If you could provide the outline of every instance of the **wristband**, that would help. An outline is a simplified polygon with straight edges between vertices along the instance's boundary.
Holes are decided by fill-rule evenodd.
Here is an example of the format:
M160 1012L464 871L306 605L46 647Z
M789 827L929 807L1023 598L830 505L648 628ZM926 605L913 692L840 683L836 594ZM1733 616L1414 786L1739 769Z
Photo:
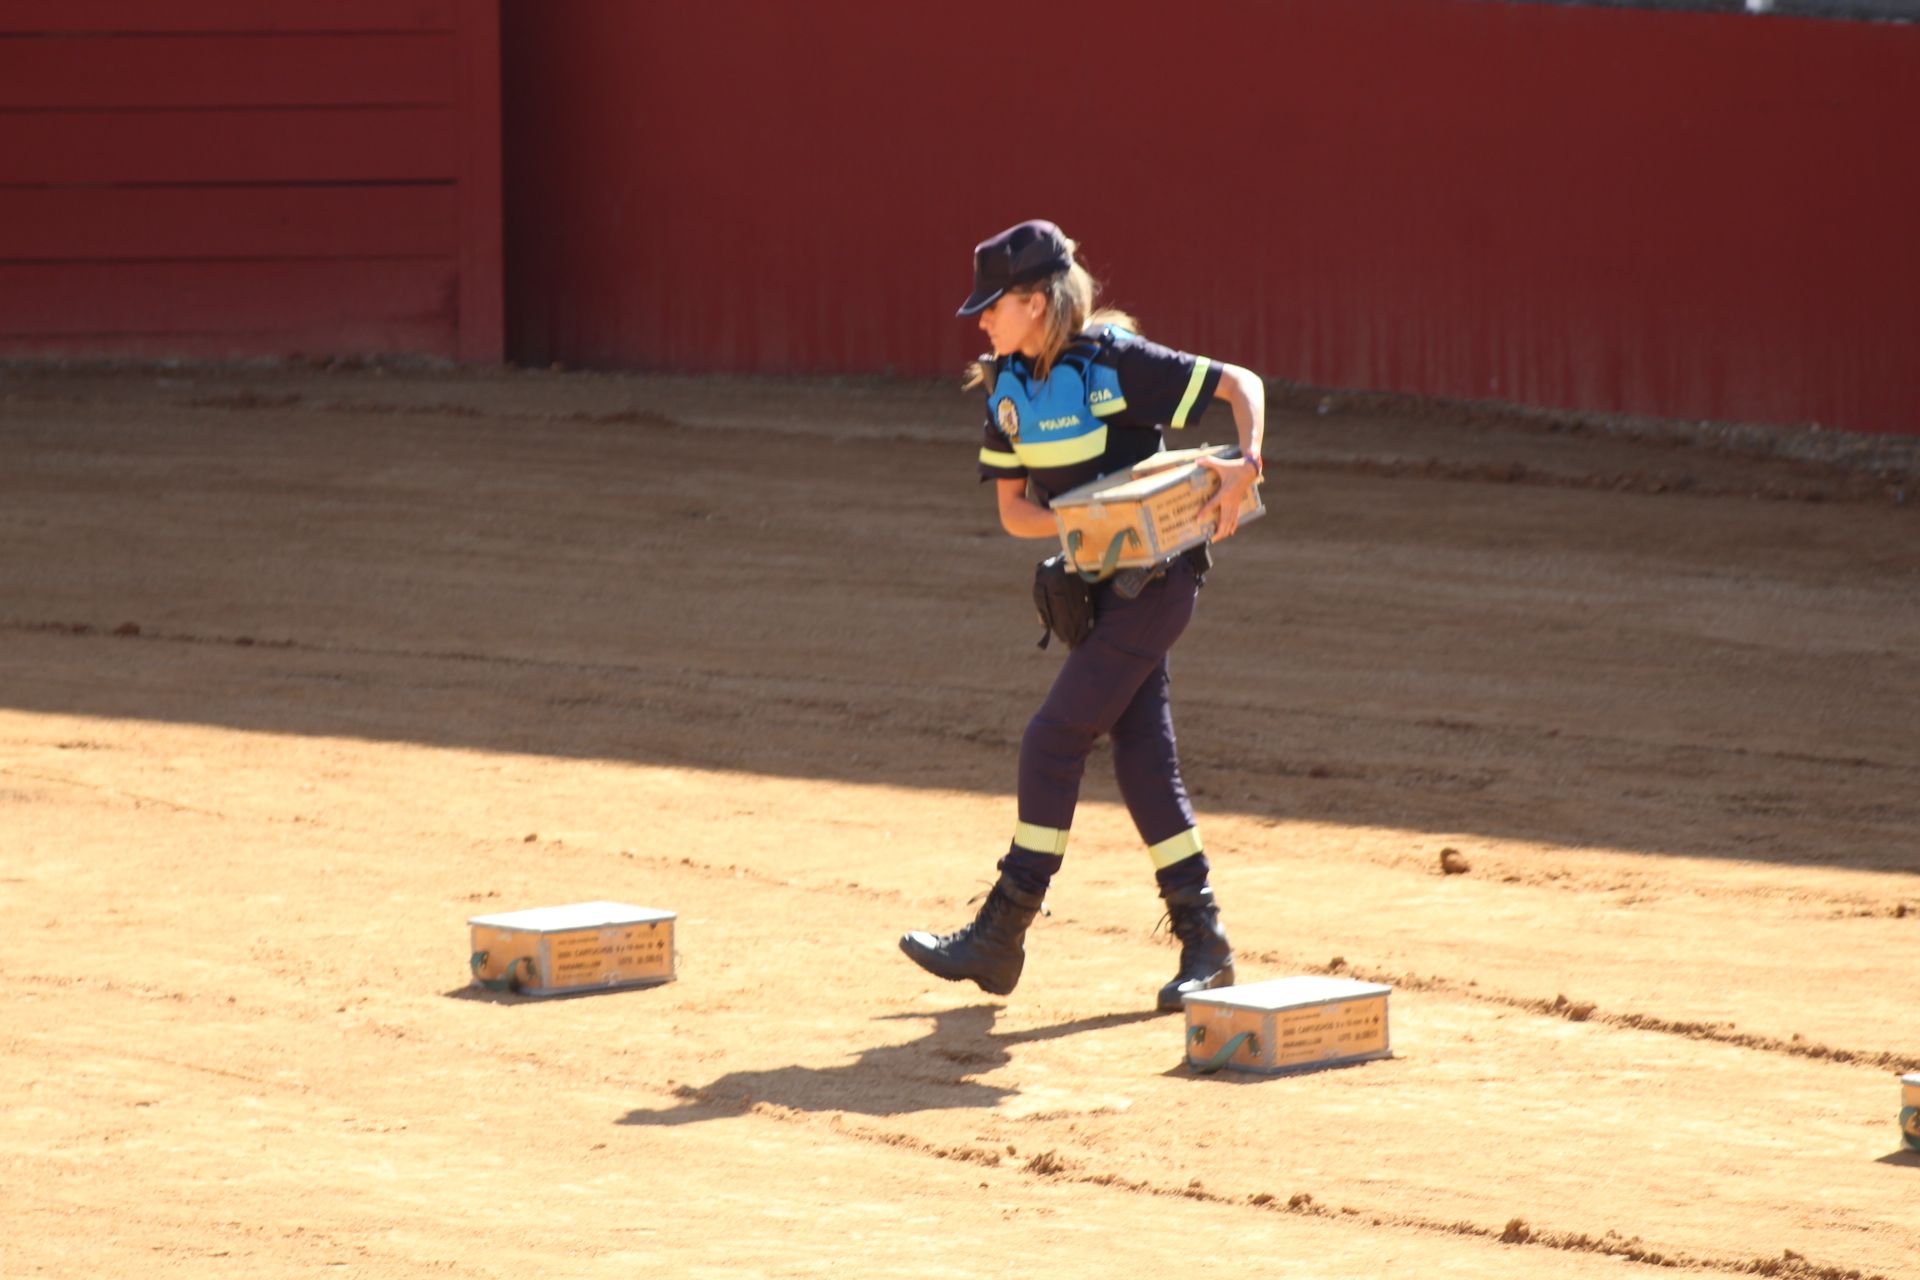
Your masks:
M1264 460L1258 453L1247 453L1243 449L1242 460L1252 466L1258 478L1264 478Z

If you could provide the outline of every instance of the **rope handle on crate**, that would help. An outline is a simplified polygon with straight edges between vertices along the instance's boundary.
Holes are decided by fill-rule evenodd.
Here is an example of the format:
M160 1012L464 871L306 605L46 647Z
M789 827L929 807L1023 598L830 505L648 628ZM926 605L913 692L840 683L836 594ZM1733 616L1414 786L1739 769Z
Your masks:
M521 989L521 979L516 976L516 969L524 964L526 970L525 977L530 981L534 976L534 967L531 957L525 956L516 957L507 967L503 977L496 979L481 978L481 971L488 959L490 953L486 951L476 951L470 956L470 968L477 983L486 989L519 993Z
M1088 582L1097 582L1105 580L1113 574L1126 544L1131 543L1136 547L1142 546L1138 532L1132 526L1121 530L1109 544L1097 571L1079 570L1079 550L1083 540L1083 530L1076 529L1068 532L1065 545L1069 561L1081 578Z
M1256 1055L1260 1052L1256 1032L1246 1031L1237 1034L1229 1039L1226 1044L1207 1061L1193 1064L1194 1070L1201 1074L1213 1074L1224 1068L1244 1044L1250 1053ZM1194 1026L1189 1033L1190 1042L1197 1047L1206 1040L1206 1026Z

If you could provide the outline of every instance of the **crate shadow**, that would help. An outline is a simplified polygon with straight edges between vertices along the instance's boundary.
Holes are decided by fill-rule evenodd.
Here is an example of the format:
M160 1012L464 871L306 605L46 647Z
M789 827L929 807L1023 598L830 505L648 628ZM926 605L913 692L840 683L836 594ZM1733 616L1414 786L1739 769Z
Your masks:
M1197 1080L1240 1085L1251 1085L1392 1063L1403 1060L1403 1056L1396 1053L1386 1057L1339 1062L1322 1065L1308 1065L1270 1073L1223 1068L1212 1072L1204 1072L1195 1067L1190 1059L1184 1058L1175 1066L1161 1073L1164 1078L1188 1078Z
M659 990L669 984L664 981L615 987L589 988L538 996L515 992L486 989L471 983L442 992L441 997L447 999L507 1006L525 1006L542 1005L585 998L605 998Z
M993 1029L1002 1006L981 1004L934 1012L885 1015L876 1021L932 1018L934 1026L918 1039L866 1049L852 1063L828 1068L797 1066L727 1073L704 1085L681 1085L675 1092L679 1103L669 1108L632 1110L615 1123L642 1126L672 1126L736 1117L764 1105L802 1112L839 1112L873 1116L965 1107L994 1108L1020 1090L983 1083L973 1078L1010 1063L1013 1046L1108 1029L1168 1015L1155 1011L1107 1014L1003 1034Z

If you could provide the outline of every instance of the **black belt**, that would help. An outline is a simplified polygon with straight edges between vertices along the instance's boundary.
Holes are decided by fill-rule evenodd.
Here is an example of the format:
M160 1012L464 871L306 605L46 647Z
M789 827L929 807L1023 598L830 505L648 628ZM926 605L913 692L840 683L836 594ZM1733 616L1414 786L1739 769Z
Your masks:
M1209 543L1203 543L1168 560L1152 566L1145 566L1121 571L1108 580L1117 594L1125 599L1135 599L1154 580L1163 576L1174 563L1183 561L1194 575L1197 583L1203 585L1207 573L1213 568Z

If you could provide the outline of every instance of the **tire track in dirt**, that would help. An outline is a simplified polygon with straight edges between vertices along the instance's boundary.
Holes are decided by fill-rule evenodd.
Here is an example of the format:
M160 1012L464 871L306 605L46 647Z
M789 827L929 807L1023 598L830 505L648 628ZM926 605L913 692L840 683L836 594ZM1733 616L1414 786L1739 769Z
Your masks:
M830 1112L821 1117L743 1094L718 1095L694 1086L679 1086L673 1096L732 1115L752 1115L781 1125L824 1126L837 1134L931 1159L1012 1170L1019 1175L1151 1198L1192 1200L1233 1209L1299 1215L1360 1227L1392 1227L1427 1234L1474 1238L1501 1245L1600 1255L1652 1267L1780 1278L1784 1280L1896 1280L1886 1274L1813 1261L1788 1250L1779 1258L1737 1258L1697 1255L1648 1247L1640 1238L1609 1230L1598 1236L1583 1232L1536 1230L1517 1217L1497 1227L1459 1219L1449 1221L1395 1211L1320 1204L1310 1192L1296 1192L1283 1199L1270 1191L1234 1196L1208 1190L1198 1178L1182 1186L1132 1178L1065 1156L1050 1148L1022 1159L1013 1143L1003 1150L962 1143L940 1145L904 1131L849 1122L841 1113Z
M1681 456L1677 467L1646 465L1611 471L1551 468L1511 461L1463 461L1449 457L1273 456L1278 471L1398 478L1672 497L1741 498L1780 502L1915 505L1914 476L1894 461L1826 460L1747 451L1744 461L1767 472L1761 479L1707 480L1685 466L1684 450L1725 454L1701 442L1650 430L1642 434L1607 432L1644 455ZM270 412L413 418L434 417L507 423L532 422L584 425L637 425L660 429L686 426L672 415L649 409L615 408L538 411L456 401L324 397L300 392L245 389L228 393L168 396L166 402L176 408L239 414ZM103 398L46 389L21 388L9 396L19 402L71 406L96 406ZM1523 412L1496 429L1525 434L1580 432L1565 425L1529 421ZM755 423L751 430L776 431L774 424ZM1482 422L1478 434L1486 434L1490 424Z
M1352 966L1338 956L1326 964L1306 965L1302 971L1384 984L1403 990L1416 990L1573 1022L1591 1022L1624 1030L1645 1031L1692 1040L1705 1040L1764 1053L1885 1069L1897 1074L1920 1069L1920 1056L1910 1052L1843 1048L1797 1039L1788 1040L1738 1031L1733 1025L1671 1019L1639 1012L1602 1012L1594 1002L1569 999L1563 992L1550 999L1489 991L1451 979ZM1247 957L1272 965L1299 964L1298 958L1271 952L1247 952Z
M1818 1262L1790 1253L1777 1258L1711 1256L1650 1247L1641 1238L1611 1229L1597 1236L1589 1232L1537 1230L1515 1217L1500 1225L1348 1205L1337 1207L1318 1201L1311 1192L1230 1194L1209 1190L1198 1180L1181 1185L1128 1176L1050 1147L1028 1153L961 1142L942 1144L899 1130L850 1122L842 1113L805 1111L735 1091L723 1093L682 1084L665 1092L681 1102L698 1102L729 1115L751 1115L774 1123L805 1126L824 1125L840 1135L932 1159L1004 1169L1021 1176L1154 1199L1187 1199L1236 1210L1281 1213L1321 1218L1360 1230L1387 1227L1431 1235L1465 1237L1500 1246L1600 1255L1642 1265L1734 1275L1774 1276L1787 1280L1894 1280L1885 1274ZM1575 1006L1560 1011L1541 1002L1491 996L1441 980L1328 965L1322 969L1458 998L1487 1001L1549 1016L1588 1020ZM744 878L790 891L840 896L856 885L804 883L729 864L703 863L691 858L623 853L621 857L655 866L677 868L725 880ZM69 1044L71 1050L223 1076L258 1087L309 1093L313 1086L226 1070L169 1056ZM111 980L90 980L85 985L147 999L179 1000L179 993ZM505 1058L540 1066L540 1054L507 1052ZM45 979L36 985L69 986L65 979ZM1259 953L1269 963L1283 959L1275 953ZM864 890L894 900L898 893Z
M1444 977L1353 966L1340 956L1319 964L1279 951L1236 949L1242 964L1250 961L1276 971L1344 977L1572 1022L1589 1022L1626 1031L1650 1032L1688 1040L1708 1041L1761 1053L1887 1070L1897 1074L1920 1069L1920 1056L1910 1052L1853 1048L1740 1032L1731 1025L1672 1019L1649 1013L1601 1011L1594 1002L1569 999L1563 992L1550 998L1498 992ZM718 880L744 880L768 887L807 893L907 904L911 895L854 882L814 883L776 876L745 865L702 862L689 856L648 855L620 849L614 856L663 870L690 871ZM1152 939L1156 932L1114 925L1084 924L1054 918L1048 927L1099 936ZM967 904L956 895L943 904L958 911Z
M0 631L63 635L84 639L112 638L189 646L255 648L330 656L399 659L429 663L479 664L586 675L607 674L645 677L653 681L680 681L675 687L692 692L708 693L731 684L745 687L801 683L874 691L902 692L929 690L973 697L981 690L969 685L932 686L923 681L885 681L814 673L761 676L721 670L703 671L678 663L674 665L608 662L585 662L456 650L436 650L314 643L291 638L262 638L244 634L230 635L154 631L126 621L111 627L88 621L0 620ZM827 704L794 700L795 707L810 708L829 705L851 708L852 703Z
M1261 702L1260 715L1293 720L1389 727L1406 725L1453 734L1513 739L1530 746L1546 739L1577 746L1614 749L1663 750L1675 755L1774 761L1851 770L1863 769L1910 775L1917 770L1913 763L1877 759L1860 755L1835 756L1809 752L1750 748L1726 743L1658 742L1611 734L1571 731L1549 726L1484 724L1447 718L1409 720L1357 711L1328 712L1314 707ZM1245 710L1244 704L1213 702L1199 696L1189 700L1196 712L1221 717ZM1341 777L1341 765L1320 763L1309 767L1326 769L1325 774L1309 776ZM1262 761L1262 767L1285 767L1288 761Z
M62 1041L56 1042L44 1035L31 1037L42 1052L54 1047L77 1059L83 1055L87 1061L121 1059L168 1067L185 1072L209 1075L238 1081L262 1089L303 1095L312 1092L311 1087L303 1083L274 1079L264 1075L241 1072L167 1056L140 1052L122 1047Z
M1518 463L1463 463L1441 458L1405 459L1375 459L1291 458L1275 470L1360 476L1379 479L1415 479L1674 497L1739 498L1777 502L1830 503L1867 503L1905 508L1915 499L1909 485L1898 480L1832 471L1824 467L1798 466L1784 478L1749 483L1703 480L1686 470L1597 472L1547 470Z
M19 778L94 791L132 801L136 804L153 804L179 812L225 820L229 816L217 811L196 807L165 798L74 778L19 769L11 766L0 766L0 773Z
M1775 1025L1770 1035L1738 1030L1733 1024L1672 1016L1657 1009L1594 1011L1593 1007L1550 990L1531 990L1508 977L1508 990L1498 993L1459 980L1426 979L1414 973L1378 973L1368 977L1540 1015L1586 1021L1568 1010L1586 1007L1586 1017L1601 1025L1654 1032L1680 1039L1710 1040L1758 1052L1886 1069L1908 1069L1909 1056L1883 1043L1865 1045L1829 1034L1815 1041L1784 1034L1798 1028ZM467 661L527 666L564 671L613 671L642 676L704 698L713 690L730 691L724 702L746 697L761 706L803 707L802 721L817 722L821 711L843 705L840 691L885 702L889 694L862 687L859 682L828 676L813 680L669 669L662 679L642 664L590 664L498 655L469 655ZM1902 915L1905 903L1862 906L1851 897L1812 893L1804 889L1770 891L1755 889L1755 897L1783 899L1789 915ZM1558 869L1497 877L1504 881L1546 888L1574 897L1596 890L1638 892L1635 884L1610 875ZM813 885L756 873L751 867L730 865L711 874L751 877L769 885L908 902L908 896L847 881ZM1420 873L1417 858L1363 845L1355 856L1396 873ZM1249 960L1295 971L1334 972L1324 964L1302 965L1303 956L1248 952ZM909 728L946 741L957 736L976 742L985 731L949 732L931 726L932 717L914 716ZM316 654L420 652L283 642L284 646ZM752 694L769 687L792 689L796 684L834 691L821 698ZM141 635L120 638L199 645L225 643L202 636ZM1679 880L1662 885L1661 896L1707 897ZM61 629L57 624L26 624L27 629ZM472 839L472 830L446 833ZM495 831L489 835L506 841L508 834ZM104 628L89 633L105 641ZM1003 745L996 737L987 747ZM419 661L440 661L428 655Z
M815 672L762 675L726 670L702 671L682 663L585 662L483 652L313 643L294 638L155 631L127 621L109 625L94 621L13 619L0 622L0 630L214 647L261 648L323 655L488 665L585 675L606 674L643 677L689 692L708 693L734 686L749 690L797 684L839 688L868 694L941 693L970 698L981 696L982 686L834 676ZM1867 769L1903 775L1916 772L1911 764L1867 757L1756 749L1717 743L1654 744L1615 735L1565 733L1559 729L1516 726L1493 727L1453 721L1418 721L1418 727L1510 737L1526 745L1538 740L1558 740L1586 746L1675 752L1735 760L1758 759L1846 770ZM1297 760L1285 756L1209 755L1189 751L1193 765L1220 772L1256 772L1267 776L1372 782L1424 783L1471 792L1483 790L1499 779L1497 770L1456 771L1384 766ZM1395 725L1399 720L1360 712L1331 713L1308 707L1262 704L1261 715L1344 724ZM855 702L786 697L771 699L802 711L832 710L876 720L897 716L897 710L884 707L862 713ZM1193 699L1195 714L1225 716L1244 707ZM939 731L935 736L979 740L979 731ZM769 701L763 692L755 694L755 715ZM1016 741L1011 734L993 738L992 746Z
M287 650L319 654L526 667L584 674L605 673L641 675L657 678L697 674L711 681L756 685L802 683L836 686L865 691L901 692L930 689L973 697L980 692L979 686L841 677L811 672L760 676L728 671L695 672L685 665L569 661L468 651L311 643L297 638L154 631L128 621L115 624L74 620L14 619L0 622L0 630L85 637L108 637L180 644ZM1412 722L1417 727L1456 733L1512 738L1527 743L1546 738L1584 746L1651 749L1719 758L1768 760L1842 769L1866 769L1901 774L1914 772L1913 764L1855 755L1837 756L1806 752L1756 749L1723 743L1654 743L1614 735L1568 732L1552 727L1477 724L1460 721L1431 719ZM1375 780L1367 766L1261 757L1259 770L1286 776ZM1306 706L1262 703L1260 714L1340 724L1400 725L1400 719L1366 712L1329 712ZM1195 713L1222 716L1245 709L1241 704L1226 704L1191 698ZM1224 769L1247 758L1242 755L1210 761L1196 755L1195 761ZM1490 780L1483 772L1457 778L1476 790ZM850 705L795 702L796 706Z
M905 692L926 693L926 685L914 683L879 684L830 676L760 676L631 663L587 663L479 653L316 644L295 640L159 632L67 622L15 621L0 624L0 629L168 644L274 649L330 656L393 658L432 663L459 662L592 674L640 676L690 695L799 685L865 693L883 699ZM1494 992L1451 979L1303 961L1301 957L1268 951L1244 953L1247 960L1290 971L1339 974L1535 1014L1696 1040L1708 1040L1757 1052L1891 1070L1914 1070L1920 1063L1912 1054L1890 1049L1835 1045L1742 1032L1731 1026L1665 1017L1657 1013L1607 1011L1569 997ZM645 857L644 861L723 877L744 878L773 887L906 903L907 895L850 881L815 885L766 874L747 866ZM1516 882L1575 894L1620 887L1604 876L1557 871L1524 873ZM835 707L854 714L854 704L845 699L758 695L751 696L759 719L770 705L790 706L811 719ZM938 729L920 717L912 731L945 740L967 739L999 750L1012 743L985 731ZM33 776L38 780L71 783L216 818L224 815L165 800L63 778ZM1859 913L1860 904L1835 898L1823 910ZM1411 859L1371 859L1395 870ZM958 685L936 691L969 696L975 691ZM1733 756L1753 754L1740 747L1711 748ZM627 850L598 850L604 856L638 857ZM1800 905L1809 901L1804 889L1789 894ZM1853 762L1819 759L1819 763L1851 767ZM1883 913L1905 914L1898 903ZM702 711L711 716L717 709L707 702ZM1249 768L1245 759L1234 762L1239 771ZM1068 926L1106 932L1101 926ZM1875 767L1898 769L1875 761Z

